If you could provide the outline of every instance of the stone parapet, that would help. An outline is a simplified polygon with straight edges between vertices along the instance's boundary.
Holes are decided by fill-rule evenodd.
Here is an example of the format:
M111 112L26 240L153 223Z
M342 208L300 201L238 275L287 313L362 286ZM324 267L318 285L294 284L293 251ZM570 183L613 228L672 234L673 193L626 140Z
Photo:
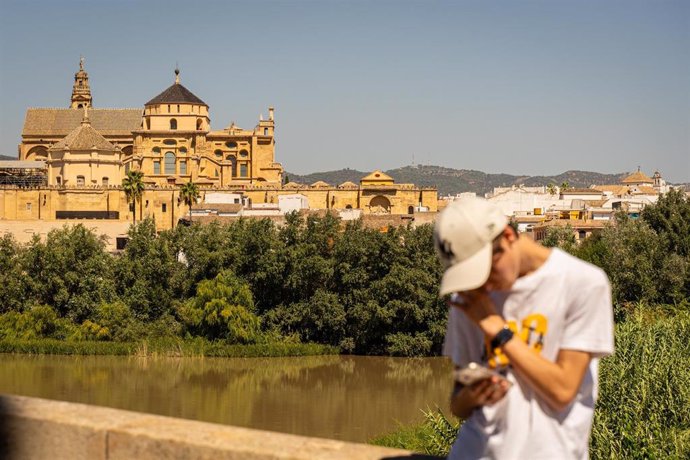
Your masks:
M0 457L9 459L92 460L205 459L252 460L287 459L301 460L314 459L347 460L366 459L414 459L435 458L413 454L409 451L324 439L312 438L180 419L80 404L0 394Z

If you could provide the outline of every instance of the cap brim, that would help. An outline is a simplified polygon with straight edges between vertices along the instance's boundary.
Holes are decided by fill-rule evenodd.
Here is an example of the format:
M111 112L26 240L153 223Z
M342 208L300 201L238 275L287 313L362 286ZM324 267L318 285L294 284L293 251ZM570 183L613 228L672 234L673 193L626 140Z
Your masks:
M475 289L481 287L488 280L491 269L492 243L488 243L471 257L448 268L444 273L441 281L440 296L444 296L451 293L465 291Z

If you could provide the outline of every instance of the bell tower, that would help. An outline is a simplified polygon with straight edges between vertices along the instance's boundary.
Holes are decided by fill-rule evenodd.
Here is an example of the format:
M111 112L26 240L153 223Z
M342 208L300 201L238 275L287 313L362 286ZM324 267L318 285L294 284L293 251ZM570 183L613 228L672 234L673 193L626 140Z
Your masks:
M75 108L80 109L88 107L92 107L92 98L88 78L88 74L84 69L84 58L80 57L79 71L75 73L73 89L71 99L71 103L70 108Z

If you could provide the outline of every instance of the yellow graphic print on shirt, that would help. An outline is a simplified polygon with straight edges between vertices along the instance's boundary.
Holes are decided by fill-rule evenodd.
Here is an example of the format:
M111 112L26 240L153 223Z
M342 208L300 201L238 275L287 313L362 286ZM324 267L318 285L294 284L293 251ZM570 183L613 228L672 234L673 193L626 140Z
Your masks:
M521 329L518 331L517 321L513 320L507 322L508 327L512 330L516 337L518 337L530 347L535 353L539 354L543 348L545 336L548 328L548 323L547 319L544 315L537 313L529 315L522 320L521 325ZM507 366L510 363L508 358L503 352L501 348L491 349L490 340L485 340L485 351L489 367L493 369Z

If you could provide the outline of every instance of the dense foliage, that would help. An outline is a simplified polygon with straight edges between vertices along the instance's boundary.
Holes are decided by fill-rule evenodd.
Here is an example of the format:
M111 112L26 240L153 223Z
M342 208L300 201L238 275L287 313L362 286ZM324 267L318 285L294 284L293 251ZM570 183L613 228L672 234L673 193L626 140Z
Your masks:
M269 220L242 219L227 225L220 224L183 226L158 234L151 220L145 220L130 228L128 245L123 252L114 256L106 252L104 242L80 225L50 232L43 243L37 237L27 246L19 246L9 235L0 239L0 339L25 340L44 338L75 340L131 341L160 337L201 338L233 344L263 343L284 340L315 342L335 346L344 351L363 354L424 355L438 353L443 338L446 308L436 295L440 269L433 250L430 226L393 229L386 233L364 228L357 222L344 225L332 215L303 217L292 213L284 226L278 227Z

